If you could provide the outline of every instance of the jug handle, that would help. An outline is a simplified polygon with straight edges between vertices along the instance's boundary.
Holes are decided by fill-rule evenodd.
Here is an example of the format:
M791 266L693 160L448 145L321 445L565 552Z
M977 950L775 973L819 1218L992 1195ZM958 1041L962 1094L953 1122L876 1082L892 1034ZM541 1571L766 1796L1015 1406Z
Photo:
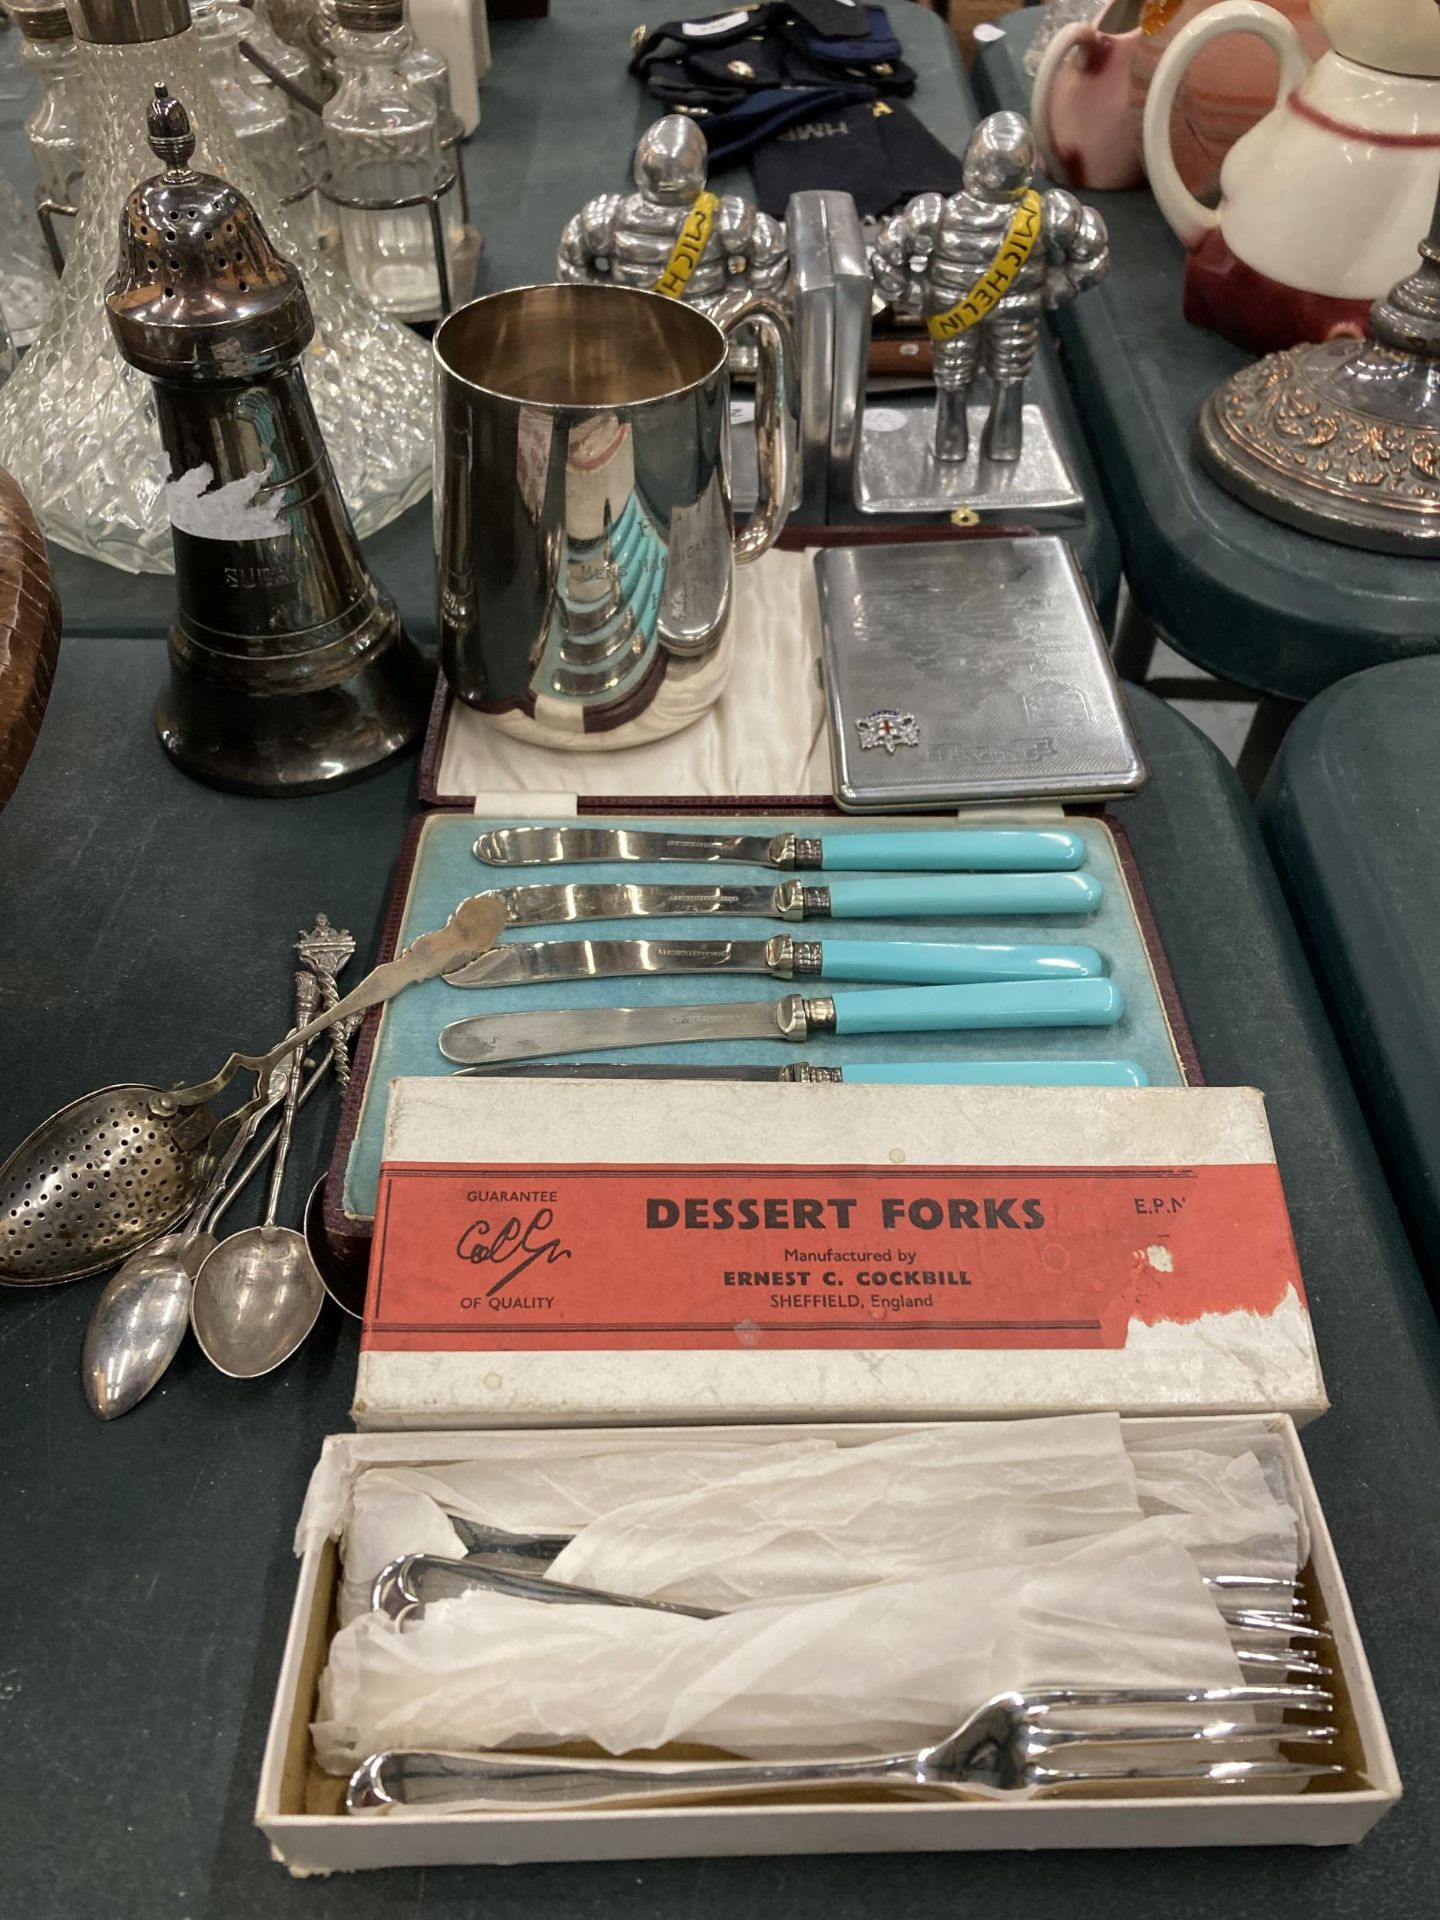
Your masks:
M1187 248L1193 249L1221 221L1218 212L1204 206L1186 187L1173 161L1170 132L1173 104L1188 65L1205 46L1224 35L1237 32L1253 34L1271 47L1281 63L1277 105L1282 104L1310 70L1310 63L1293 23L1273 8L1253 0L1223 0L1221 4L1208 9L1183 29L1162 57L1150 85L1143 119L1143 145L1146 169L1152 191L1164 217Z
M733 535L735 561L741 565L757 558L769 549L786 524L792 492L791 444L787 428L787 384L794 361L794 344L789 318L782 306L765 294L752 293L734 296L712 312L713 318L727 336L746 323L754 327L758 344L755 417L759 499L745 527Z
M1097 37L1095 23L1075 21L1059 29L1046 48L1034 78L1030 104L1030 119L1041 169L1056 184L1069 184L1067 172L1054 147L1050 133L1050 104L1053 87L1062 67L1075 49Z

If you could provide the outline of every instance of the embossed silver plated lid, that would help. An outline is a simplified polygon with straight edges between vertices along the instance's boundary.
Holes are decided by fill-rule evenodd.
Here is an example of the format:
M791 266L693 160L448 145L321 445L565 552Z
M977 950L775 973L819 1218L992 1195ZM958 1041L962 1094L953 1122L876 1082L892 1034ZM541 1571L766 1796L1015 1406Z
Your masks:
M372 32L395 32L404 22L404 0L334 0L334 15L339 25L351 31Z
M33 41L53 41L72 37L73 31L71 21L63 0L9 0L8 10L18 26L23 37Z
M1303 345L1268 356L1231 377L1210 396L1199 415L1198 440L1202 462L1225 488L1270 518L1342 544L1383 552L1440 557L1440 205L1438 199L1430 232L1420 246L1421 266L1372 308L1368 338Z
M165 39L185 31L192 24L188 0L65 0L74 32L78 39L105 45L138 44Z
M276 250L247 199L225 180L189 167L195 144L186 108L158 82L146 119L151 150L167 164L164 172L141 183L128 197L122 213L120 263L105 296L111 325L124 358L153 378L171 381L251 381L296 358L314 334L313 319L300 275Z

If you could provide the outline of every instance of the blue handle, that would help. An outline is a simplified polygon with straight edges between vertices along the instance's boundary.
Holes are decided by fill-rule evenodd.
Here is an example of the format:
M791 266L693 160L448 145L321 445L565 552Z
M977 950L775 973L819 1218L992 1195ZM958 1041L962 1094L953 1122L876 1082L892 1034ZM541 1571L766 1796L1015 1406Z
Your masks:
M829 981L953 984L992 981L1099 977L1105 974L1105 960L1097 950L1087 947L1006 944L827 940L821 943L821 977Z
M1002 918L1018 913L1075 914L1094 912L1102 895L1101 883L1088 873L1066 873L939 876L921 875L834 881L828 887L831 918L985 917Z
M837 1034L884 1033L1036 1027L1115 1025L1124 1013L1124 997L1112 980L1088 980L1049 982L1011 982L979 985L912 987L886 991L845 993L834 996Z
M845 1066L841 1072L845 1084L910 1085L986 1085L1072 1087L1085 1086L1148 1087L1150 1078L1139 1064L1128 1061L1019 1061Z
M1085 864L1085 844L1077 833L1065 830L972 828L952 830L915 830L825 836L822 840L822 868L833 871L969 873L973 872L1031 872L1072 870Z

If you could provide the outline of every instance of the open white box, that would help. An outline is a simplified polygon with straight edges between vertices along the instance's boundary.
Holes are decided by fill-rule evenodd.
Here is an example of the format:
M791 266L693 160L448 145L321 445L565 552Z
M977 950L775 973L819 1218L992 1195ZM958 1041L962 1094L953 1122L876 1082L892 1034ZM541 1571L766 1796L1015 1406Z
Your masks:
M1312 1782L1305 1792L1137 1797L1090 1793L1010 1804L867 1799L535 1814L409 1815L351 1819L340 1811L344 1782L317 1769L309 1729L317 1684L333 1629L338 1557L333 1541L310 1549L303 1559L261 1771L255 1816L276 1857L297 1874L399 1866L776 1854L1026 1849L1347 1844L1360 1839L1400 1797L1401 1784L1349 1600L1294 1424L1277 1414L1313 1540L1306 1584L1314 1615L1331 1626L1344 1778ZM368 1466L481 1460L498 1447L515 1448L515 1433L403 1433L331 1436L321 1456L326 1472L347 1477ZM915 1429L912 1425L822 1423L813 1425L646 1428L653 1444L814 1434L846 1445ZM533 1449L633 1445L635 1429L532 1430L523 1437ZM1198 1417L1177 1424L1203 1430L1208 1421Z

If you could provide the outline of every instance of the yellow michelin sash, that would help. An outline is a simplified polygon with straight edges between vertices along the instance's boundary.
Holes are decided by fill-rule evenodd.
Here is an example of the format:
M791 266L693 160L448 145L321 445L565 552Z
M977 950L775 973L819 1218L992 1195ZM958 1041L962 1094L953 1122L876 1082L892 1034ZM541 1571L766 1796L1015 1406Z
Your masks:
M946 311L929 316L926 323L930 337L937 343L954 339L990 315L1003 299L1030 256L1041 231L1042 202L1040 194L1032 189L1023 194L1004 238L989 267L961 302Z
M694 202L664 269L655 282L655 292L670 298L681 298L692 272L700 260L713 231L716 210L719 205L718 195L703 190Z

